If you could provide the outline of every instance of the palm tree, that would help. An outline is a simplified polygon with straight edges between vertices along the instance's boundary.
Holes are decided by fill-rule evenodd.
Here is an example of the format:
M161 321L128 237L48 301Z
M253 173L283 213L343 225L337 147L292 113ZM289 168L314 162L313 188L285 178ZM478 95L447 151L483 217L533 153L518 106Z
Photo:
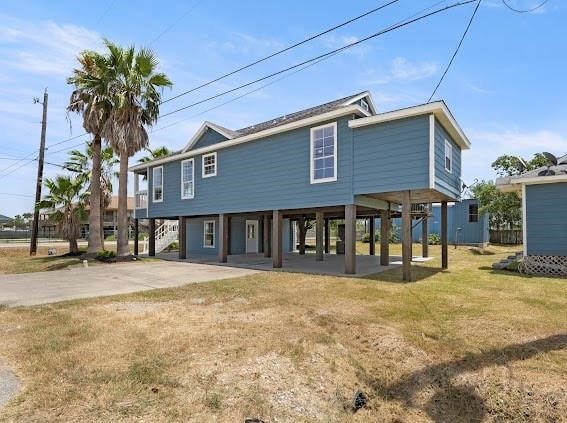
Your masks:
M88 253L95 253L103 248L103 240L101 222L101 159L102 139L101 135L103 127L109 115L112 104L109 98L109 84L112 80L114 70L110 68L104 56L94 51L83 51L78 58L80 68L73 69L73 76L67 79L67 83L74 85L75 89L71 95L69 103L68 110L82 115L84 129L93 135L92 148L92 171L90 177L90 203L89 226Z
M61 237L69 241L69 249L71 254L78 255L79 251L77 241L80 235L80 227L81 221L85 216L85 204L88 194L83 191L83 183L78 178L74 178L58 175L55 180L49 179L45 179L45 186L48 188L49 192L39 204L37 207L55 209L50 218L58 223L58 230Z
M114 168L118 161L112 148L108 146L100 150L100 157L100 214L100 224L101 248L104 249L104 220L105 212L111 201L113 189L112 184L112 180L115 175L115 170ZM92 172L95 153L94 152L93 143L88 143L84 153L78 150L72 150L69 154L69 158L64 164L65 168L75 173L77 177L87 189L88 193L92 191ZM96 228L92 229L89 224L89 240L91 230L96 230ZM92 213L92 207L90 207L90 213Z
M150 154L147 156L142 157L137 161L140 163L145 163L154 160L166 157L172 154L171 150L164 146L163 146L152 149L148 148L144 149Z
M128 246L127 188L128 174L128 158L147 146L150 141L145 127L155 124L159 116L159 108L161 101L161 93L164 87L171 87L172 83L165 74L156 72L158 61L155 55L151 50L143 48L136 51L134 47L122 48L105 39L105 45L108 50L106 61L114 68L115 76L111 84L112 100L112 108L109 116L105 123L102 134L108 141L120 159L119 182L117 256L126 256L130 254Z

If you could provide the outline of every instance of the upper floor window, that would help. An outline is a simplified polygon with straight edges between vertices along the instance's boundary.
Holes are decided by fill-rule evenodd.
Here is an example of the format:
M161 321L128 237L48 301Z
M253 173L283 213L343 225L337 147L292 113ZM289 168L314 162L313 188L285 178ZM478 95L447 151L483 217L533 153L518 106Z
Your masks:
M452 172L452 157L453 159L452 150L453 150L452 145L448 140L445 140L445 152L444 156L445 166L446 171L451 172Z
M469 217L468 219L469 223L477 223L479 219L479 208L478 204L469 204Z
M215 246L215 223L214 219L209 221L204 221L203 233L204 239L203 247L208 248L214 248Z
M209 177L216 176L217 172L217 152L202 155L202 177L204 178Z
M153 191L152 198L153 202L163 202L163 166L153 168L152 187L152 193Z
M336 137L337 127L336 123L332 123L327 125L311 128L310 144L311 164L310 162L311 184L317 183L335 181L337 180L337 141Z
M184 160L181 163L181 199L190 199L194 198L194 160L193 158Z
M368 112L369 112L369 106L367 102L363 99L362 99L360 103L362 108L363 109Z

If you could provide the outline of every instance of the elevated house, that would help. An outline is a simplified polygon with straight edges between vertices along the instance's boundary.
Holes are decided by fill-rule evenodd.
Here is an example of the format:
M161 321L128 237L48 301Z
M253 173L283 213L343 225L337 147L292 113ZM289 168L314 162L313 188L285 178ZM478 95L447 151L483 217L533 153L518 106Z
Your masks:
M284 254L292 249L291 222L313 217L317 223L315 260L324 261L329 219L344 219L344 273L356 274L355 232L357 218L380 217L382 222L389 222L392 216L402 216L403 270L404 280L411 280L411 239L412 211L420 204L441 203L442 265L447 268L447 203L459 199L461 187L461 151L470 148L469 141L444 103L440 101L378 114L369 92L363 92L237 130L232 130L206 121L182 150L167 157L130 167L135 176L135 219L150 219L149 255L154 255L161 239L171 239L171 232L176 233L180 242L180 257L216 256L220 262L226 262L229 254L263 254L271 258L274 269L282 267ZM388 244L383 242L380 251L380 265L389 264ZM165 219L169 227L155 230L155 219Z
M527 273L538 274L546 274L567 276L567 154L550 165L512 177L497 178L496 185L499 189L506 192L515 191L521 195L522 201L523 229L523 264Z

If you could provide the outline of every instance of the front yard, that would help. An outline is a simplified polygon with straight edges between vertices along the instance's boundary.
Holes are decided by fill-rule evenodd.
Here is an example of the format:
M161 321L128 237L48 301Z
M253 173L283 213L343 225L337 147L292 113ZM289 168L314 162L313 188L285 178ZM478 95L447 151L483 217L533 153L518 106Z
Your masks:
M439 258L413 268L417 283L399 284L400 269L381 273L372 278L361 279L268 272L237 279L127 295L28 308L0 309L0 357L22 377L23 391L3 409L0 420L14 421L47 420L103 421L115 420L176 421L244 421L244 417L258 417L266 421L559 421L567 415L567 282L563 279L522 277L515 273L490 271L490 264L516 249L491 247L495 255L478 255L463 247L450 250L450 271L438 272ZM368 405L355 413L351 411L352 396L359 388L368 396ZM440 257L439 247L433 246L430 255Z

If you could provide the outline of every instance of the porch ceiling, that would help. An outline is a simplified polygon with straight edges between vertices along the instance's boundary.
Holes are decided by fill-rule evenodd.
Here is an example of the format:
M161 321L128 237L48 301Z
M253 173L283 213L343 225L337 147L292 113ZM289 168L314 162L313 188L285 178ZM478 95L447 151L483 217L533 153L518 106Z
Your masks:
M411 201L413 204L418 203L434 203L443 201L452 202L457 200L433 189L421 189L419 190L411 190ZM393 191L393 192L366 194L366 196L381 200L387 201L396 204L401 204L404 191Z

